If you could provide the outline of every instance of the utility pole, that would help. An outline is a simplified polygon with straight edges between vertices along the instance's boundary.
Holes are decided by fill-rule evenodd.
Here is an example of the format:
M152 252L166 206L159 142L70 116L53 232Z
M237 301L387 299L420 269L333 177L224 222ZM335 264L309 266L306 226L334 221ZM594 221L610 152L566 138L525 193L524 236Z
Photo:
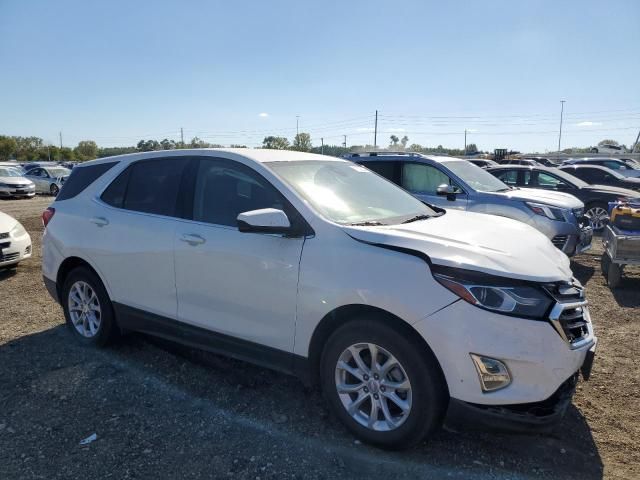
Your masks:
M561 138L562 134L563 114L563 109L565 101L566 100L561 100L561 109L560 122L559 129L558 150L558 158L559 158L561 150Z
M343 135L344 139L343 145L346 149L347 145L347 135Z
M324 154L324 146L323 137L321 137L321 154Z
M296 115L296 136L300 135L299 134L299 115Z
M377 149L377 134L378 116L378 112L376 109L375 113L375 117L374 134L374 150Z
M635 153L636 148L640 139L640 131L639 131L635 141L632 147L631 152L631 153Z
M62 143L62 133L60 130L59 134L59 138L60 146L61 150L63 148Z
M184 138L183 129L182 127L180 128L181 142L182 146L184 146Z
M467 148L467 129L465 129L464 134L464 152L466 156Z

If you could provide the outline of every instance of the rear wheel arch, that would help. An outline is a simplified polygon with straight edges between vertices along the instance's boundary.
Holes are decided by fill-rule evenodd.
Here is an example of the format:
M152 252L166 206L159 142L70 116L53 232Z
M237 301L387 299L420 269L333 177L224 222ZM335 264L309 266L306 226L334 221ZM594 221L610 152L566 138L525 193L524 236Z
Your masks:
M335 331L353 319L360 318L364 315L369 315L372 322L377 322L401 331L408 341L418 346L424 355L432 357L438 367L442 381L446 385L446 379L439 361L426 341L411 325L397 316L383 309L363 304L352 304L339 307L325 315L313 332L308 351L308 359L309 375L312 385L319 385L320 373L320 365L324 348L328 340Z
M102 283L108 294L109 292L106 282L94 267L86 260L75 256L67 258L63 261L58 269L56 280L56 287L58 296L61 300L62 288L67 277L73 270L79 267L85 267L94 273Z

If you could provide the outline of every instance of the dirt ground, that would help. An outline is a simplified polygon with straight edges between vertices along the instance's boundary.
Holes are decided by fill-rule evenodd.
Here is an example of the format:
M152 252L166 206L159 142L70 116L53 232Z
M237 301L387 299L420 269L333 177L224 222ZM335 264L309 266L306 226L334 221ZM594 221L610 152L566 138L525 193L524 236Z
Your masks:
M101 351L76 344L64 325L61 308L50 299L42 284L40 265L41 212L51 199L0 201L0 210L18 218L30 232L34 243L34 255L14 272L0 271L0 479L29 478L235 478L246 479L305 478L412 478L511 479L545 478L588 479L640 479L640 347L640 269L629 270L620 288L613 293L605 285L599 271L599 239L594 240L594 251L578 257L572 265L577 276L586 285L594 324L600 341L591 381L580 383L574 402L566 417L550 435L507 434L474 430L472 426L450 423L427 443L405 452L385 452L358 443L327 412L318 392L306 390L298 380L251 365L166 344L141 335L129 335L120 344ZM84 446L79 443L93 434L98 438Z

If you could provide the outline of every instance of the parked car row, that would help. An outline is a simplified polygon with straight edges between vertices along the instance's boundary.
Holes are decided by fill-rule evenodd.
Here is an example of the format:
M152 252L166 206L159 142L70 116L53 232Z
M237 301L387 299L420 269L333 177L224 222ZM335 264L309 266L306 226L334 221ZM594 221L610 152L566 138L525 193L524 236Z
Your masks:
M571 254L587 245L591 229L581 225L583 202L563 192L511 188L488 172L463 160L428 156L365 154L344 159L291 151L235 149L196 149L145 153L95 160L76 167L51 206L43 214L42 267L46 288L61 305L71 333L83 343L101 347L125 331L143 331L294 374L321 388L333 413L360 439L382 447L399 448L418 442L438 429L447 410L530 429L546 427L560 418L570 402L579 372L588 380L597 343L582 285L574 278L566 255L549 241L549 236L567 235L561 250Z
M32 164L28 166L21 166L14 162L0 163L0 197L10 197L15 198L28 197L32 197L37 193L49 194L55 196L59 193L60 189L70 174L70 170L57 164L48 165Z

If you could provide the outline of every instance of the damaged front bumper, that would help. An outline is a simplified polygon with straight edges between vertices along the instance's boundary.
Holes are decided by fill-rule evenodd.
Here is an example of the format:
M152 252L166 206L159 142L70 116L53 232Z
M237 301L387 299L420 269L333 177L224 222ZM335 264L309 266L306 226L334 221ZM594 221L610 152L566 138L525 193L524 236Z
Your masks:
M548 399L538 402L507 405L485 405L466 402L457 399L451 398L447 415L447 423L463 423L466 428L473 427L514 432L548 432L561 420L570 404L575 391L578 378L577 372L567 380Z

